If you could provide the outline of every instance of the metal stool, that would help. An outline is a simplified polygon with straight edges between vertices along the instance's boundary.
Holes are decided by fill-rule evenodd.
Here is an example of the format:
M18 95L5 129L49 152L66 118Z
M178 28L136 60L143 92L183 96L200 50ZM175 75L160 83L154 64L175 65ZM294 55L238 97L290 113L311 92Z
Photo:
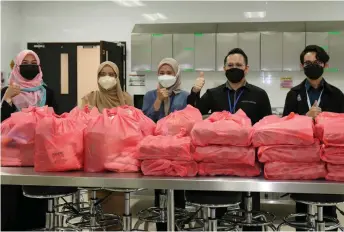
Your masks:
M124 193L125 201L124 209L124 213L122 217L123 232L124 231L131 231L132 229L132 217L130 207L131 209L130 202L130 196L132 192L136 192L145 190L144 188L136 189L123 189L107 188L103 188L106 190L110 192L120 192Z
M294 228L298 230L315 231L327 231L340 229L344 232L344 228L340 224L339 220L337 218L324 216L323 213L323 207L326 206L336 206L336 205L344 202L344 195L320 194L316 195L310 194L291 194L291 198L296 202L308 205L307 206L307 213L301 213L291 214L287 216L282 220L285 221L278 226L278 232L283 226L287 225Z
M48 208L46 214L45 228L39 229L37 230L42 231L62 231L75 230L72 228L62 226L63 222L60 218L55 211L55 207L57 203L59 198L62 198L71 195L77 191L77 188L71 187L59 187L27 186L23 186L23 195L29 198L44 199L48 199Z
M140 225L144 223L145 224L144 229L145 227L147 231L148 229L148 223L166 223L167 221L167 194L166 190L162 190L159 196L160 203L159 207L151 207L147 209L142 210L137 214L138 218L138 220L135 225L133 230L139 230ZM189 214L186 210L182 209L175 208L175 220L177 221L184 218Z
M275 225L274 227L273 222L276 218L274 214L268 212L262 211L254 211L252 210L253 206L252 196L250 192L248 192L244 193L245 194L244 209L232 209L228 211L222 219L222 223L226 224L227 223L234 225L233 224L239 227L264 227L265 231L267 231L269 227L270 228L274 231L276 230Z
M80 230L88 230L92 231L100 229L105 230L110 227L117 226L122 226L121 222L121 218L117 215L113 214L104 214L102 211L101 204L113 193L109 193L106 197L102 199L98 199L96 195L98 190L102 190L102 188L86 188L86 190L91 191L90 208L89 212L80 213L70 217L66 221L67 225L71 226L73 228Z
M198 211L202 210L203 212L195 219L196 214L190 215L190 217L183 221L179 221L179 230L187 230L191 231L195 230L214 231L233 231L237 230L236 226L235 224L225 223L221 220L218 220L216 216L216 209L221 208L239 209L239 205L241 202L241 193L235 192L226 192L194 191L186 191L186 199L189 204L199 207ZM191 226L189 222L193 222ZM188 228L185 227L188 226Z

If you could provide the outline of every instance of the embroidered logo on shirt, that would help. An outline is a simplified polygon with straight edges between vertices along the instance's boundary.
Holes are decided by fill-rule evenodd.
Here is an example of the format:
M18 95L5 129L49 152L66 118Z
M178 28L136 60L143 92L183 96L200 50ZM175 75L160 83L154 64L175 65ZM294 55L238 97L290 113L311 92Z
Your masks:
M243 100L243 101L240 102L243 103L247 103L256 104L256 102L254 101Z
M298 94L297 99L297 101L301 101L301 97L300 94Z

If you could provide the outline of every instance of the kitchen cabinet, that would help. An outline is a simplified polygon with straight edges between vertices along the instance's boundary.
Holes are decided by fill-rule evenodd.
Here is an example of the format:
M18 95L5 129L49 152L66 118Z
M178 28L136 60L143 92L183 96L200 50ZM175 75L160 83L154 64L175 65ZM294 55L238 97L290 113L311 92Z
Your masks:
M281 32L262 32L261 35L261 70L264 71L282 71L283 55L282 56L283 50L283 33Z
M164 58L172 57L172 34L152 34L152 39L151 37L152 43L152 61L151 63L152 67L152 71L157 71L158 65L163 58Z
M329 57L330 55L329 67L328 71L332 72L343 71L344 71L344 62L343 58L344 52L344 32L329 32L328 39L329 37Z
M305 32L284 32L283 35L283 71L299 71L301 70L300 65L300 60L299 58L301 53L305 47Z
M328 33L329 32L306 32L306 46L311 45L317 45L323 47L327 52L329 48ZM301 50L300 53L302 52Z
M238 47L244 50L248 57L248 65L250 66L250 70L253 71L260 71L260 33L258 32L248 32L244 33L239 33L238 35L239 39L238 42L239 46Z
M224 63L224 59L230 50L231 50L238 47L238 33L219 33L220 34L217 34L216 42L217 40L216 49L216 70L219 71L223 71Z
M152 51L151 34L142 34L136 33L138 34L132 34L131 37L131 47L132 49L131 54L132 58L131 69L133 71L150 71L151 69L152 54L151 51Z
M194 34L173 34L173 58L177 60L179 62L181 70L184 71L193 71L195 67L195 45Z
M210 33L206 34L200 33L196 33L194 34L195 46L195 70L200 71L215 71L216 57L216 38L215 33Z

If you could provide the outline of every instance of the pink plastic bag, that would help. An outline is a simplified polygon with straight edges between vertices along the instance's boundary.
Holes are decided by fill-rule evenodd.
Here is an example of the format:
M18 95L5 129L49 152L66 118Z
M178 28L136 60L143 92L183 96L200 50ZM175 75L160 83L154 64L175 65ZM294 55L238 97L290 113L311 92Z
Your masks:
M70 111L69 116L78 121L82 121L83 123L87 125L90 120L95 119L100 115L100 114L97 108L96 107L90 108L88 107L90 106L86 106L82 108L76 107L74 108Z
M53 109L49 107L45 106L46 107L32 107L26 108L19 112L13 113L10 118L1 123L1 166L34 166L35 132L37 122L46 117L53 115Z
M132 106L120 106L122 107L117 107L118 110L120 108L124 110L121 112L128 112L128 117L130 117L138 122L143 135L144 136L153 135L156 127L156 125L151 119L144 115L144 113L140 110Z
M201 122L197 122L191 132L191 136L193 144L197 146L218 145L246 146L248 146L251 144L251 129L252 131L251 121L242 110L240 110L234 114L232 114L226 111L213 113L209 118Z
M220 146L212 145L214 146L197 147L193 156L196 162L210 163L233 164L246 164L251 166L255 166L255 149L251 147Z
M172 161L164 159L160 159L158 160L144 160L141 165L141 169L144 175L151 176L169 176L188 177L192 177L197 175L198 169L197 163L193 161Z
M177 160L182 161L180 160L188 161L192 160L191 149L191 141L190 137L166 136L159 135L161 136L147 136L139 143L138 147L138 151L137 158L141 160L164 159L173 160Z
M344 120L344 114L342 113L325 112L321 112L315 119L315 136L321 140L322 141L323 141L324 131L324 127L327 125L331 127L337 123L336 121L339 120L339 122ZM334 131L336 131L340 133L341 132L337 130L340 128L334 128Z
M328 180L344 182L344 174L343 169L344 171L344 165L339 165L327 164L328 175L327 173L326 177L326 180Z
M231 176L250 177L259 176L260 174L260 165L257 163L253 166L248 165L244 164L231 164L211 163L200 163L198 164L199 170L198 174L201 176L215 176L219 175L226 176Z
M312 145L306 146L281 145L265 146L259 147L258 152L258 157L259 161L263 163L270 162L278 161L285 162L299 162L303 163L312 162L320 162L320 145L318 141Z
M258 147L268 145L310 145L314 144L313 126L314 127L312 118L305 116L297 115L293 113L285 117L281 118L277 116L273 115L265 117L260 121L254 125L252 140L253 146Z
M34 163L35 171L47 172L52 171L59 171L80 170L83 166L83 134L85 127L83 122L74 120L67 115L63 115L58 118L52 117L47 117L39 121L36 128L35 149Z
M276 162L266 163L264 167L264 176L266 179L277 180L310 180L322 178L326 176L327 172L325 167L325 163L320 162L308 163L296 163Z
M198 109L195 108L189 105L184 109L179 111L176 111L161 119L157 122L157 125L155 131L155 135L177 135L181 133L185 135L189 135L193 127L196 122L202 121L202 116Z
M117 155L113 156L107 156L104 165L105 169L110 171L117 172L136 172L140 171L140 167L141 163L138 159L135 158L136 150L138 150L134 147L130 147L127 149L125 149L117 153Z
M339 165L344 165L344 147L339 147L329 146L323 145L321 151L321 160L322 160L328 163Z
M84 139L85 145L85 165L84 170L88 172L100 172L105 170L105 164L108 159L111 162L119 156L123 156L125 150L131 147L136 147L137 145L144 137L140 127L140 123L133 117L133 112L129 109L118 107L111 109L104 109L103 113L96 119L89 123L85 131L85 135ZM110 164L106 164L108 168Z

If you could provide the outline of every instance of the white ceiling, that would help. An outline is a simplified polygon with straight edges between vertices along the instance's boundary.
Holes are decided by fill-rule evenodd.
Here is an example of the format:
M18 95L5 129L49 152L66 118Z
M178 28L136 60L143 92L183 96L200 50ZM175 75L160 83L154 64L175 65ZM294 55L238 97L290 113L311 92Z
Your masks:
M93 2L89 1L67 2L56 2L48 1L32 2L21 2L23 15L27 17L72 17L84 15L90 17L118 17L124 20L128 20L134 23L153 23L141 15L159 13L165 15L167 19L156 20L155 23L191 23L214 22L236 22L259 21L334 21L344 20L344 1L239 1L144 1L144 6L140 7L129 7L121 6L114 1L101 1ZM262 12L266 12L265 18L261 19L249 19L245 18L244 12Z

